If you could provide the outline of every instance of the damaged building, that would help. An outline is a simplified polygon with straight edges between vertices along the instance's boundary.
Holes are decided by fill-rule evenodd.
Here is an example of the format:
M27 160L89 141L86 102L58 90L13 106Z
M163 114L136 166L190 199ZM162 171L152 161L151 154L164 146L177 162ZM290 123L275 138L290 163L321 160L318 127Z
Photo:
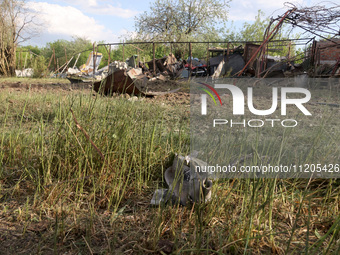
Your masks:
M313 71L310 75L314 77L323 77L340 76L340 39L333 38L328 40L314 41L308 53L308 55L310 62L310 66L313 67Z

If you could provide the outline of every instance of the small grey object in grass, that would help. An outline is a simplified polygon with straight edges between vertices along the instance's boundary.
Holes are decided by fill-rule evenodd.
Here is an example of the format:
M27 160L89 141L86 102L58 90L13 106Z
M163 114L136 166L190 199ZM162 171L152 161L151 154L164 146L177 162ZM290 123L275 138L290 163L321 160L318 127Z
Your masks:
M150 203L153 205L158 205L162 203L166 203L169 199L169 189L157 189L154 193Z
M203 202L207 202L211 199L211 195L212 181L208 177L208 176L201 173L195 172L193 167L190 169L190 163L193 166L199 165L202 166L207 165L207 163L196 158L195 157L199 154L195 151L188 156L175 155L175 157L172 166L166 169L164 176L169 189L160 189L156 190L151 201L151 205L158 205L161 203L165 203L171 198L172 202L178 202L183 205L186 205L187 202L194 202L198 203Z

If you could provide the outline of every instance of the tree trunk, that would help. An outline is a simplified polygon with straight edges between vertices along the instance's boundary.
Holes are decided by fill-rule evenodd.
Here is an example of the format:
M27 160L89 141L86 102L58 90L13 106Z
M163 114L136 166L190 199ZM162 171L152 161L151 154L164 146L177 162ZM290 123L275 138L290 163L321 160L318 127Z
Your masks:
M15 76L16 62L16 48L17 47L13 46L9 48L8 63L8 75L11 76Z
M32 23L34 18L25 8L25 0L5 0L0 2L0 75L9 76L15 76L16 62L16 50L19 42L17 38L21 38L20 40L28 39L30 37L23 38L18 35L23 33L24 29L28 24ZM23 19L19 18L23 15L24 17Z

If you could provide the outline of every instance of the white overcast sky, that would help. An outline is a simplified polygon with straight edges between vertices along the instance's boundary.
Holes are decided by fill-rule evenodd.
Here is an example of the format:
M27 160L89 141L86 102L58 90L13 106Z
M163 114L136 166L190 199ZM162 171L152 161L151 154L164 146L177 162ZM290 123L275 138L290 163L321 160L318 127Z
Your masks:
M134 17L143 12L149 10L150 2L146 1L130 0L132 1L113 0L36 0L34 1L27 1L27 6L36 12L41 21L44 25L40 32L40 36L36 37L25 43L33 45L43 46L47 43L59 39L71 40L73 36L85 37L93 41L117 42L121 40L123 36L130 32L134 32ZM234 21L234 26L239 27L244 22L252 22L259 9L265 12L266 16L277 16L283 14L286 10L284 4L288 0L234 0L230 2L229 17L228 21ZM316 3L311 0L294 0L290 2L309 6Z

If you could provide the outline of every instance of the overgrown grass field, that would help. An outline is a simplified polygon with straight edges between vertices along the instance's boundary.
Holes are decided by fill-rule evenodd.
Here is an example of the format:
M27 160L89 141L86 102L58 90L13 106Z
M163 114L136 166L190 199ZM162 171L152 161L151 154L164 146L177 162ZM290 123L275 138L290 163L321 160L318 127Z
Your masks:
M175 153L188 154L190 150L190 108L188 104L176 104L163 97L159 100L142 99L130 100L126 96L102 97L87 90L34 90L27 86L23 89L0 88L0 248L0 253L7 254L300 254L340 254L340 186L336 179L225 179L214 182L212 199L208 204L150 206L151 197L156 187L164 187L163 172L170 165ZM340 118L339 109L327 106L315 105L321 109L320 114ZM334 140L334 150L327 155L339 160L339 140ZM321 135L339 139L339 129L335 129L333 134L329 134L327 129L320 129ZM328 148L329 144L317 144Z

